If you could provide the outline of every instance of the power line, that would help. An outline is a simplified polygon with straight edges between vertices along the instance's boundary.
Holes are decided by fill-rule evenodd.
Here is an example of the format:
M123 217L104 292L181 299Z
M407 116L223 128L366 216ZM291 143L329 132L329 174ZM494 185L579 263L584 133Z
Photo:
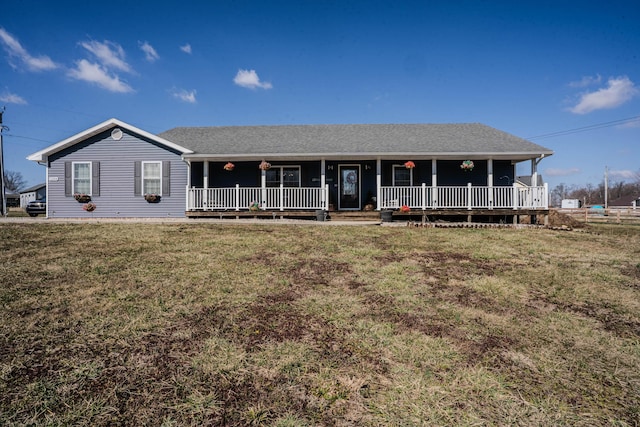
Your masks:
M4 134L13 138L19 138L26 139L39 142L43 142L49 144L53 144L53 142L48 140L46 140L30 137L12 134Z
M591 125L572 129L543 134L527 138L525 139L543 139L561 136L593 130L599 129L632 122L640 120L640 115L631 117L607 122L605 122Z

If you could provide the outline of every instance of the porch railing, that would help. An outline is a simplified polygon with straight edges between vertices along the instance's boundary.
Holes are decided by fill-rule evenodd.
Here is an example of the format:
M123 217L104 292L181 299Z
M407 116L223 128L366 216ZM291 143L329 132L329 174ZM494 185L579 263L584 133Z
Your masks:
M395 209L405 205L412 209L432 209L443 208L466 209L548 209L548 185L532 187L523 187L515 185L509 187L501 186L473 186L469 184L465 186L448 186L434 187L424 185L420 186L394 187L380 187L380 209Z
M420 186L393 187L389 186L380 187L379 209L397 209L404 205L412 209L501 209L548 209L548 186L526 187L516 186L468 186L449 186L433 187L424 185ZM242 187L238 185L234 187L222 188L187 188L186 211L249 210L251 205L257 205L260 210L324 210L328 209L329 191L328 185L324 187Z
M305 209L326 210L328 203L328 187L283 187L241 187L237 184L235 187L219 188L187 188L187 196L186 211L201 210L205 211L214 210L249 210L252 205L261 210L274 210Z

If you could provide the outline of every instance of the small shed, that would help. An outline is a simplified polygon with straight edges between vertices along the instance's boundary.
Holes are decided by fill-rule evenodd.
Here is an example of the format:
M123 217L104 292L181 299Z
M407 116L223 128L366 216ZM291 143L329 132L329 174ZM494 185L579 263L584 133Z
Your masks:
M21 192L20 193L20 202L19 204L21 208L26 208L27 204L31 201L40 199L46 197L46 183L42 183L31 187Z

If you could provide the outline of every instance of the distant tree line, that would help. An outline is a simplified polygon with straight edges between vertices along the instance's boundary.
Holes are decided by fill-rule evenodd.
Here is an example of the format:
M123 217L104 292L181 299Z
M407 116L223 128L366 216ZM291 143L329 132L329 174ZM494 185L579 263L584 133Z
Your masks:
M605 201L605 185L604 180L597 185L589 183L585 185L569 185L561 183L554 187L550 193L550 202L552 206L560 206L563 199L579 199L583 204L583 206L596 205L603 205ZM633 178L626 180L615 180L609 179L608 186L608 202L624 197L629 196L640 198L640 171L638 171Z

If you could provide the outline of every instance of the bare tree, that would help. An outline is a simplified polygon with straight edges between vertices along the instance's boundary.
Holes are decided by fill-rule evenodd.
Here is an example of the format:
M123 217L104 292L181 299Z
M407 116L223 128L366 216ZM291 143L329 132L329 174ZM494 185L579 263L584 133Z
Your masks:
M551 192L551 205L556 206L560 206L563 199L567 198L569 194L573 191L573 186L569 186L564 183L559 183Z
M11 191L17 193L21 190L26 186L26 182L21 173L14 171L10 171L6 170L8 171L4 171L4 181L6 190Z

